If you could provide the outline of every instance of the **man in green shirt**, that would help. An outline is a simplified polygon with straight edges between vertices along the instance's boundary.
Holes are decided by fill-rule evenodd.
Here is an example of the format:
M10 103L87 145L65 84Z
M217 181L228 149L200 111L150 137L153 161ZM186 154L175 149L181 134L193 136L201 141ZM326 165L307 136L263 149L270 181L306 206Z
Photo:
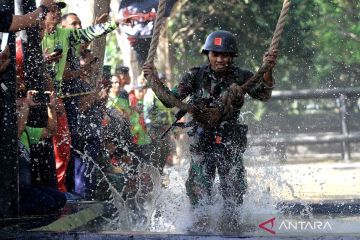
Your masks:
M19 149L19 207L21 215L48 214L52 214L54 213L65 205L66 201L65 195L54 189L42 186L35 185L32 181L34 178L32 171L30 152L31 145L34 145L56 133L56 117L54 96L50 94L50 103L46 103L48 112L48 123L46 128L33 128L26 125L29 114L29 108L38 104L44 104L34 102L34 95L38 93L37 91L31 90L26 92L26 97L17 99L18 127Z
M46 63L48 63L49 68L54 71L54 84L58 95L62 96L61 88L67 59L71 59L71 55L73 51L68 51L72 48L77 48L79 44L89 42L106 34L116 29L116 27L129 21L129 18L127 19L118 20L92 26L82 29L78 29L62 28L58 25L61 20L61 9L65 8L66 4L62 2L58 2L48 13L42 26L43 34L42 46Z

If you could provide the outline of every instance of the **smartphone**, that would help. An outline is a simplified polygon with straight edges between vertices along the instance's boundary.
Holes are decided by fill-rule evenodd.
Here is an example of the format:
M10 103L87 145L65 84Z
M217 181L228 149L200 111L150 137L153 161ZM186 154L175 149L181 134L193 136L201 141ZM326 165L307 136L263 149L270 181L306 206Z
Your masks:
M56 45L53 52L56 53L54 56L60 56L62 54L63 50L61 46L60 45Z
M41 103L43 104L50 103L50 93L40 92L38 92L32 96L34 97L32 98L35 103Z

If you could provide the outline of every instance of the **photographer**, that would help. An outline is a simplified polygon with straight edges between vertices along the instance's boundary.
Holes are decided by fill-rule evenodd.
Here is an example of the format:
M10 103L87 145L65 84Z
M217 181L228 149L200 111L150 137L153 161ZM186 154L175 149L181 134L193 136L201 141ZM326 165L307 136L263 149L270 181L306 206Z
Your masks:
M19 91L19 97L17 100L18 122L19 155L19 186L20 200L19 204L20 208L20 214L24 215L43 214L49 214L54 213L65 205L66 199L62 193L50 188L38 186L34 186L32 180L31 157L30 159L31 152L30 147L44 139L49 138L52 134L56 133L56 119L55 102L53 94L48 92L43 93L33 90L28 91ZM26 125L29 114L29 109L32 107L41 104L46 104L48 113L48 123L46 128L33 128Z

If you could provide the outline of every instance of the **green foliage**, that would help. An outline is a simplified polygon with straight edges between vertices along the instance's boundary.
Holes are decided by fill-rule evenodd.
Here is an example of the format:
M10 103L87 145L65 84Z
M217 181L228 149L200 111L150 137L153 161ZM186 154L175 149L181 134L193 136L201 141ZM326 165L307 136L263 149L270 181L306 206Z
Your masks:
M356 85L355 79L359 77L360 43L359 4L357 0L347 0L343 1L337 0L293 0L284 33L280 43L280 51L278 63L274 74L277 80L277 89L326 88L340 86L345 86L349 84ZM261 63L263 53L267 50L282 6L282 1L276 0L262 1L264 0L238 0L216 1L192 0L194 1L185 1L180 11L176 12L170 21L168 26L170 30L170 41L173 51L175 72L179 74L189 67L207 61L199 53L208 33L218 29L229 30L237 36L240 53L240 57L236 59L236 63L245 68L255 70ZM346 83L341 79L346 79Z
M288 90L314 88L359 87L360 71L360 4L358 0L291 0L291 6L281 41L280 40L278 63L274 71L277 90ZM282 7L282 0L178 0L181 6L175 10L168 22L169 41L172 70L174 75L171 79L175 81L189 68L207 62L206 57L200 54L207 35L213 31L220 29L232 31L238 39L239 57L234 60L242 68L254 71L261 65L263 55L268 48ZM108 38L105 63L114 66L121 58L114 34L110 34ZM256 119L267 113L266 108L269 104L255 103L248 106L257 108ZM279 109L283 106L274 104L274 108Z
M280 40L278 63L274 71L276 82L276 89L285 90L313 88L326 88L359 86L360 72L360 25L359 16L360 8L358 0L291 0L291 6L281 41ZM200 50L208 34L215 30L221 29L233 32L238 39L239 57L235 60L238 65L254 71L261 65L262 56L269 46L283 2L279 0L228 0L224 1L198 0L179 0L183 5L179 11L175 12L169 22L170 44L173 55L173 72L179 75L189 68L207 61L205 57L200 55ZM264 104L250 103L251 107L257 108L256 119L266 113ZM282 108L278 103L277 108Z
M121 53L120 47L118 45L115 32L110 32L112 33L107 34L107 38L106 42L107 42L105 50L105 54L104 65L111 65L113 73L112 71L112 75L113 74L117 66L122 62Z

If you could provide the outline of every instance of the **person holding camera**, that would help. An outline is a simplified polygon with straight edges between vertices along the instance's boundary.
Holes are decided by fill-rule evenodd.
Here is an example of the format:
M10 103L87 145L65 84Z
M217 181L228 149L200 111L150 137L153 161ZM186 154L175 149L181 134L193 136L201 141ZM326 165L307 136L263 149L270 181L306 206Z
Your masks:
M65 195L51 188L40 186L33 182L32 161L30 157L31 145L37 144L44 139L51 137L52 135L56 133L56 115L54 94L49 92L39 92L34 90L24 91L19 90L18 95L17 103L18 123L19 155L19 203L20 215L46 214L50 214L54 213L65 205L66 201ZM42 104L47 106L48 118L48 123L46 128L35 128L27 126L28 117L30 108Z

